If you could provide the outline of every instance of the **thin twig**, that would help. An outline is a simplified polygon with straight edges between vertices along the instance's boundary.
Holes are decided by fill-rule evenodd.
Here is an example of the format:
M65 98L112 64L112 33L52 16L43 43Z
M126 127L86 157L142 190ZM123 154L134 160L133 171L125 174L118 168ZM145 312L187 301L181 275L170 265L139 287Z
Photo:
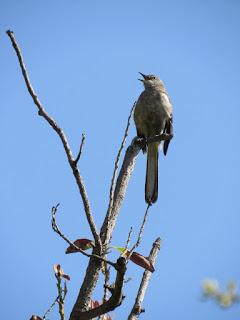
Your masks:
M105 262L104 265L104 289L103 300L102 298L103 302L106 302L108 297L108 289L109 285L110 273L110 266L109 268Z
M9 30L6 32L10 39L17 56L24 79L29 93L38 109L38 114L44 118L58 135L61 141L65 151L70 166L73 172L83 203L87 219L92 233L97 247L98 247L100 252L101 252L102 245L101 240L94 222L93 216L90 205L85 186L81 175L76 165L76 161L73 156L71 149L66 136L62 129L61 129L53 118L49 116L37 96L32 86L24 63L22 54L12 31Z
M56 215L59 204L56 204L58 205L52 207L52 219L51 221L52 225L52 229L62 238L70 245L75 249L81 253L85 256L89 257L89 258L93 257L99 259L99 260L108 264L116 268L116 264L110 261L105 259L98 255L93 254L89 254L77 246L64 235L59 228L56 221Z
M128 247L131 239L131 235L133 230L133 228L131 225L130 232L129 230L127 241L125 246L125 250L127 250Z
M106 215L104 221L102 225L100 234L103 244L108 244L111 238L122 203L125 197L125 195L130 178L134 168L137 157L142 147L138 140L139 139L134 139L127 149L123 161L122 166L120 171L116 182L116 186L114 190L114 204L113 208L111 212L111 219L109 219L109 211Z
M142 278L142 279L137 295L134 305L128 318L128 320L136 320L142 312L145 312L145 309L142 308L142 304L145 296L146 290L148 286L152 273L150 271L146 270L145 271ZM154 266L157 256L158 252L160 249L160 238L157 238L153 244L151 251L148 258Z
M67 283L65 280L64 285L63 294L64 292L63 296L64 300L66 296L68 291L67 287Z
M142 223L142 224L139 231L138 236L136 243L135 243L130 251L130 255L129 253L128 258L130 258L133 251L140 245L142 236L144 231L144 230L147 220L149 209L151 205L152 204L148 204L146 209Z
M110 219L111 215L113 206L114 195L114 191L115 189L117 172L122 151L126 142L130 125L130 121L136 104L136 102L135 102L132 107L127 121L127 125L124 134L119 150L115 161L113 174L111 182L109 200L109 204L107 212L107 214L109 217Z
M56 303L57 303L59 296L57 296L51 305L45 313L42 318L43 320L47 319L47 315L51 312Z
M59 306L59 310L60 318L61 320L65 320L65 313L64 306L65 296L66 296L63 289L62 288L61 281L62 283L62 278L60 276L56 276L57 280L57 286L59 297L57 301Z
M76 166L81 156L83 147L84 146L85 138L85 134L82 134L82 137L80 146L78 154L75 160L75 161Z

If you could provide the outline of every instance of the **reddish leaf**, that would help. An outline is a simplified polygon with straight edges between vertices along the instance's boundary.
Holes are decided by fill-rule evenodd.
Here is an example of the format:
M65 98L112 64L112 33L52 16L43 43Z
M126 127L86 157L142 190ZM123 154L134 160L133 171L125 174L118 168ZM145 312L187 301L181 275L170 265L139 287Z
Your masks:
M64 274L61 276L67 280L70 280L70 276L66 274Z
M132 252L130 259L131 261L147 270L151 272L154 272L155 270L152 264L147 257L145 257L142 255L136 252ZM124 256L129 257L130 254L130 250L126 250L125 249Z
M53 268L54 270L54 274L55 272L56 277L62 277L68 280L70 280L70 276L64 273L64 271L60 265L61 264L54 264Z
M93 241L88 239L82 238L83 239L78 239L74 241L75 246L76 246L81 249L84 250L86 250L94 247L94 243ZM70 245L66 250L65 254L80 252L72 245Z
M33 316L29 319L32 320L42 320L42 318L38 316L34 315L31 315Z
M154 272L155 270L152 264L147 257L145 257L142 255L136 252L132 252L132 254L130 258L131 261L147 270L151 272ZM113 246L111 247L123 253L124 256L129 257L131 251L124 248L120 247Z
M146 257L145 257L142 255L136 252L133 252L130 258L131 261L138 265L151 272L154 272L155 270L150 260Z

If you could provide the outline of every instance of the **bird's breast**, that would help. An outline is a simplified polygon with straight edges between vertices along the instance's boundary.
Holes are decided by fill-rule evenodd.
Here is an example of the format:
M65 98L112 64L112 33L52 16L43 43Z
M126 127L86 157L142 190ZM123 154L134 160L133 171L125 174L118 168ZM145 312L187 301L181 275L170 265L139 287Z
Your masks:
M171 105L167 95L158 91L154 92L150 92L144 91L139 98L135 109L134 118L138 131L142 133L145 136L151 136L162 133L165 126L166 120L170 117L171 113Z

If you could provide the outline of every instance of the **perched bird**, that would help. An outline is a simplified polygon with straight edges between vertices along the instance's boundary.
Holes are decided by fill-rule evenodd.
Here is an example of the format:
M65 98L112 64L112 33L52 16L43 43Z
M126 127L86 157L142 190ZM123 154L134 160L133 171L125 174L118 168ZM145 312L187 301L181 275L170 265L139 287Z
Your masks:
M137 101L134 113L134 119L138 137L148 140L148 138L164 133L172 134L172 106L166 90L162 81L157 76L140 73L143 79L138 79L143 82L145 90L142 92ZM149 204L156 202L158 197L158 151L160 142L160 141L147 143L147 163L145 187L145 201ZM168 147L170 140L168 140L163 142L163 150L165 156L167 153ZM145 152L146 148L142 151Z

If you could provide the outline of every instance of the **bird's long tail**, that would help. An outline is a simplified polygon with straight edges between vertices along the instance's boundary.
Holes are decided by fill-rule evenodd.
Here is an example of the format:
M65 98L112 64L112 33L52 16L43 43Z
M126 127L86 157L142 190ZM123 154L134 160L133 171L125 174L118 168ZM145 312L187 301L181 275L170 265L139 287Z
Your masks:
M151 204L157 201L158 195L158 147L159 143L157 142L153 142L155 143L151 143L148 145L147 158L146 181L145 182L145 201L149 204Z

